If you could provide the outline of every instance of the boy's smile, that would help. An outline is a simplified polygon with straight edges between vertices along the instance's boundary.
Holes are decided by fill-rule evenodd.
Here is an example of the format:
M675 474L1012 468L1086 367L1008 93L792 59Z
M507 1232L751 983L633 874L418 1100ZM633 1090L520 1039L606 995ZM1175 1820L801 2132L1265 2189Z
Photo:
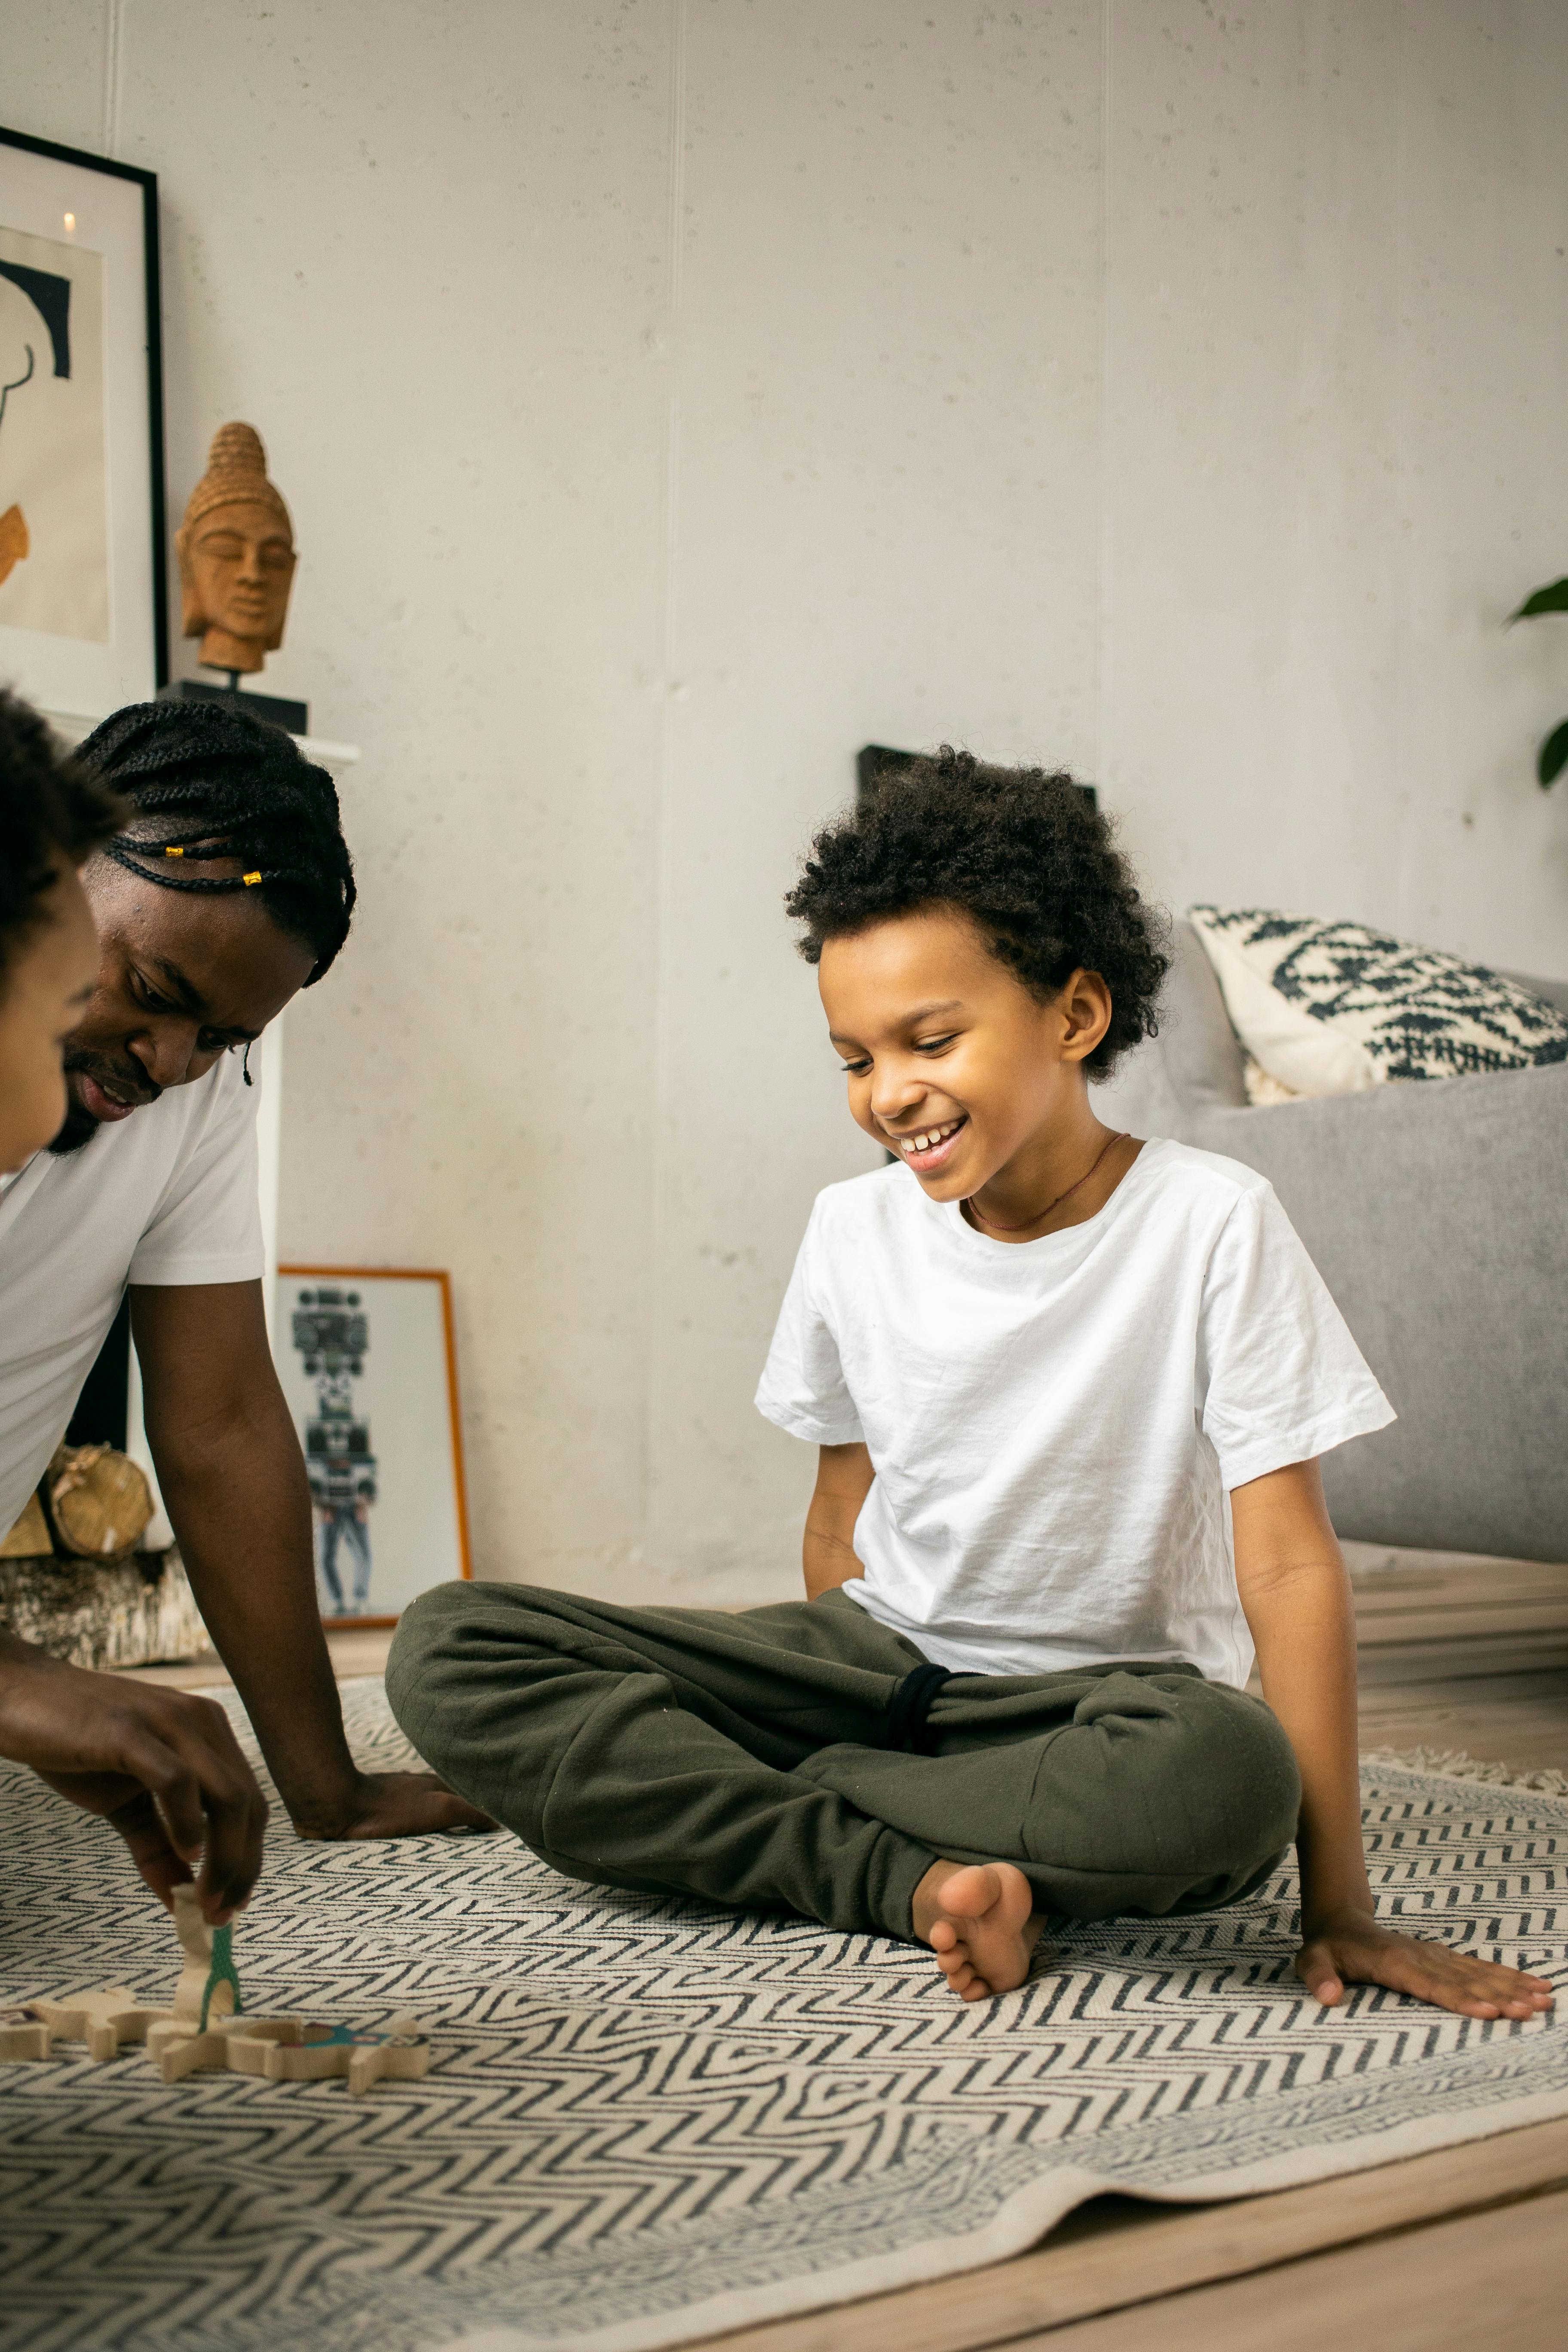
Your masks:
M818 982L833 1042L844 1057L851 1112L867 1133L897 1152L932 1200L970 1202L985 1194L976 1224L1048 1230L1047 1204L1082 1177L1109 1137L1090 1110L1083 1063L1105 1033L1111 1012L1109 991L1099 974L1075 971L1047 1002L1035 995L994 952L975 919L951 906L931 906L824 940ZM1127 1165L1119 1161L1101 1192L1090 1192L1054 1222L1066 1225L1100 1207Z
M967 1123L967 1114L951 1119L923 1126L912 1134L899 1134L889 1129L889 1139L910 1167L922 1176L936 1173L958 1150L960 1135Z

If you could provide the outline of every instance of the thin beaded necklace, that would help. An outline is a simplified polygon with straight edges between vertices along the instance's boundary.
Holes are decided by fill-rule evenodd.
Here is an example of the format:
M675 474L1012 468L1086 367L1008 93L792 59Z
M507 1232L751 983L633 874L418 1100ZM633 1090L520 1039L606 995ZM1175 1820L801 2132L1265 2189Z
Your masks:
M1041 1222L1065 1201L1089 1181L1113 1146L1127 1137L1120 1132L1110 1136L1090 1166L1080 1178L1034 1215L1018 1224L1005 1224L992 1217L979 1207L976 1196L968 1196L964 1204L985 1224L1001 1233L1022 1232Z

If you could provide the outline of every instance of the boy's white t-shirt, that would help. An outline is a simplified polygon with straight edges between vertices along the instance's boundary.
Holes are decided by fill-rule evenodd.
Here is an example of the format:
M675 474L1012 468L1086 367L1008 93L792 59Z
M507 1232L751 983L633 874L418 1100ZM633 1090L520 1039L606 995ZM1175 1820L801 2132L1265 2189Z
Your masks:
M81 1387L117 1312L127 1284L171 1286L257 1280L264 1270L256 1130L260 1086L244 1087L239 1056L224 1055L203 1078L168 1090L124 1121L103 1126L79 1151L59 1159L41 1150L0 1192L0 1534L15 1523L66 1429Z
M1266 1179L1238 1162L1166 1140L1151 1140L1095 1217L1028 1244L1005 1244L973 1230L955 1203L933 1203L901 1164L828 1187L816 1200L755 1402L771 1422L816 1444L867 1443L876 1475L853 1538L863 1573L843 1590L933 1662L956 1671L1028 1675L1106 1661L1191 1661L1210 1679L1242 1687L1255 1654L1234 1579L1228 1490L1384 1426L1395 1417Z

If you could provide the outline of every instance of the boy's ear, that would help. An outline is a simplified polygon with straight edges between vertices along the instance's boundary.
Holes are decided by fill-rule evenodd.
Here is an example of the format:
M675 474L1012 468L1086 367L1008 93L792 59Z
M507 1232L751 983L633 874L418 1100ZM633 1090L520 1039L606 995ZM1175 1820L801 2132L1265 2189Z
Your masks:
M1062 1022L1061 1046L1062 1059L1079 1063L1097 1048L1109 1028L1112 1009L1110 992L1101 974L1081 968L1069 976L1057 1002Z

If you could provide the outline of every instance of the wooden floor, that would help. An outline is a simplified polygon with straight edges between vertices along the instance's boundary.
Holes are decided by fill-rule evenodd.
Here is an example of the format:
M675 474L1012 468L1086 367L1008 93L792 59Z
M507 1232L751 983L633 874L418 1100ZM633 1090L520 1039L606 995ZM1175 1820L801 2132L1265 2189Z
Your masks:
M1357 1601L1363 1746L1366 1747L1460 1748L1480 1759L1568 1771L1568 1566L1479 1559L1473 1556L1401 1553L1363 1545L1346 1545Z
M1160 2207L1119 2198L1099 2199L1060 2225L1042 2248L1009 2263L839 2309L712 2339L714 2352L988 2352L988 2347L1043 2345L1059 2352L1448 2352L1484 2344L1494 2352L1563 2352L1568 2327L1568 2121L1545 2124L1323 2184L1215 2206Z
M1214 2206L1157 2206L1118 2197L1098 2198L1058 2228L1039 2249L1001 2265L715 2340L715 2352L1563 2352L1568 2346L1568 2121L1547 2123L1312 2187ZM1568 1568L1346 1545L1357 1601L1363 1748L1456 1749L1520 1769L1568 1769ZM388 1636L369 1631L330 1636L339 1678L381 1671ZM141 1670L148 1679L200 1688L228 1680L216 1657L189 1666Z

